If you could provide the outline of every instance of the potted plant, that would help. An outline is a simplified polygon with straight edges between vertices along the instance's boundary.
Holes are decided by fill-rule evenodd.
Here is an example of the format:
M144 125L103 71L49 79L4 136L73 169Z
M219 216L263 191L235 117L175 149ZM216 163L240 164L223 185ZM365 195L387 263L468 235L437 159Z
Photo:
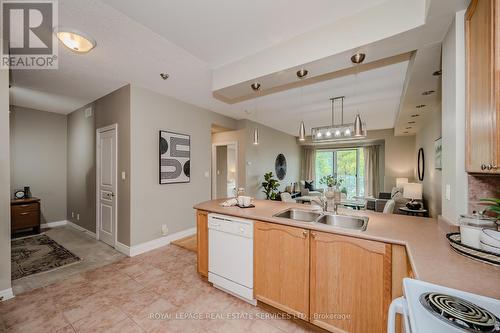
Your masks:
M484 212L484 214L497 219L497 222L500 218L500 199L498 198L482 198L480 200L482 204L487 206Z
M320 184L326 185L329 188L333 188L342 185L343 179L338 179L337 175L336 174L332 174L332 175L323 176L320 180Z
M269 172L264 174L264 182L262 182L262 186L264 189L262 192L266 194L266 199L269 200L274 200L277 198L278 194L278 189L280 185L277 179L274 179L274 176L272 172Z

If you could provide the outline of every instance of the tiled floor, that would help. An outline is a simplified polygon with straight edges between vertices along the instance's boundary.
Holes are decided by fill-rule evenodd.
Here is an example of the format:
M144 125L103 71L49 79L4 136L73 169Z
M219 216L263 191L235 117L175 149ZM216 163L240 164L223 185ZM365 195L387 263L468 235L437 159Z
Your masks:
M82 261L78 263L62 267L55 270L21 278L12 282L14 294L18 294L49 285L66 279L76 274L96 268L116 261L126 257L125 256L106 244L91 237L84 232L75 229L69 226L63 226L44 230L44 233L61 245L82 259Z
M13 299L0 303L0 331L15 332L124 332L211 332L257 332L261 333L306 332L304 328L300 327L291 321L275 318L271 314L216 289L200 279L196 271L196 254L176 246L171 245L131 258L125 258L116 262L93 270L78 274L61 282L22 294Z

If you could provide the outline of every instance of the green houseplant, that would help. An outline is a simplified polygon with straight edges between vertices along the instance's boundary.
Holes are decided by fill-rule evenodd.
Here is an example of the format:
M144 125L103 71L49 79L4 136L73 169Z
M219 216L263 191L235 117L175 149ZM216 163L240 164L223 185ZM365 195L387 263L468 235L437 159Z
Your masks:
M266 199L271 200L275 200L277 197L278 193L278 189L280 185L277 179L274 179L274 176L272 172L269 172L264 174L264 182L262 182L262 186L264 189L262 192L266 194Z
M338 179L338 178L336 174L332 174L332 175L323 176L320 180L320 184L326 185L327 187L331 188L342 185L343 179Z
M490 216L493 217L497 218L497 220L500 219L500 199L498 198L482 198L480 200L482 204L487 206L485 213Z

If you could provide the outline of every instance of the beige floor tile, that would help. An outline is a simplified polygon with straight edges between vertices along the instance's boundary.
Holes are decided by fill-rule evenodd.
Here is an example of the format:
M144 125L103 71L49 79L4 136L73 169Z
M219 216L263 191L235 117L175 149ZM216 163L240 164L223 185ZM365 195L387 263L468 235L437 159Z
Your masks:
M87 333L106 332L112 328L128 318L121 310L116 307L112 306L111 307L95 312L80 319L72 324L73 328L78 332Z

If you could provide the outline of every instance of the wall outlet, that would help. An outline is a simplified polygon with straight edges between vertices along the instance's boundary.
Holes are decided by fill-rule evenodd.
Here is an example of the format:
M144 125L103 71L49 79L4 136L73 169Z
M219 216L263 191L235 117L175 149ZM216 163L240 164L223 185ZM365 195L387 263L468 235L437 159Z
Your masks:
M125 171L122 171L121 174L121 179L124 180L126 179L126 175Z
M450 184L446 184L445 189L445 196L446 200L450 201L451 199L451 186Z
M75 217L75 213L73 211L71 214L72 219L73 218Z
M79 213L76 215L77 217L78 222L80 219L80 214Z
M166 224L163 224L161 227L161 232L163 236L166 236L168 233L168 228Z

